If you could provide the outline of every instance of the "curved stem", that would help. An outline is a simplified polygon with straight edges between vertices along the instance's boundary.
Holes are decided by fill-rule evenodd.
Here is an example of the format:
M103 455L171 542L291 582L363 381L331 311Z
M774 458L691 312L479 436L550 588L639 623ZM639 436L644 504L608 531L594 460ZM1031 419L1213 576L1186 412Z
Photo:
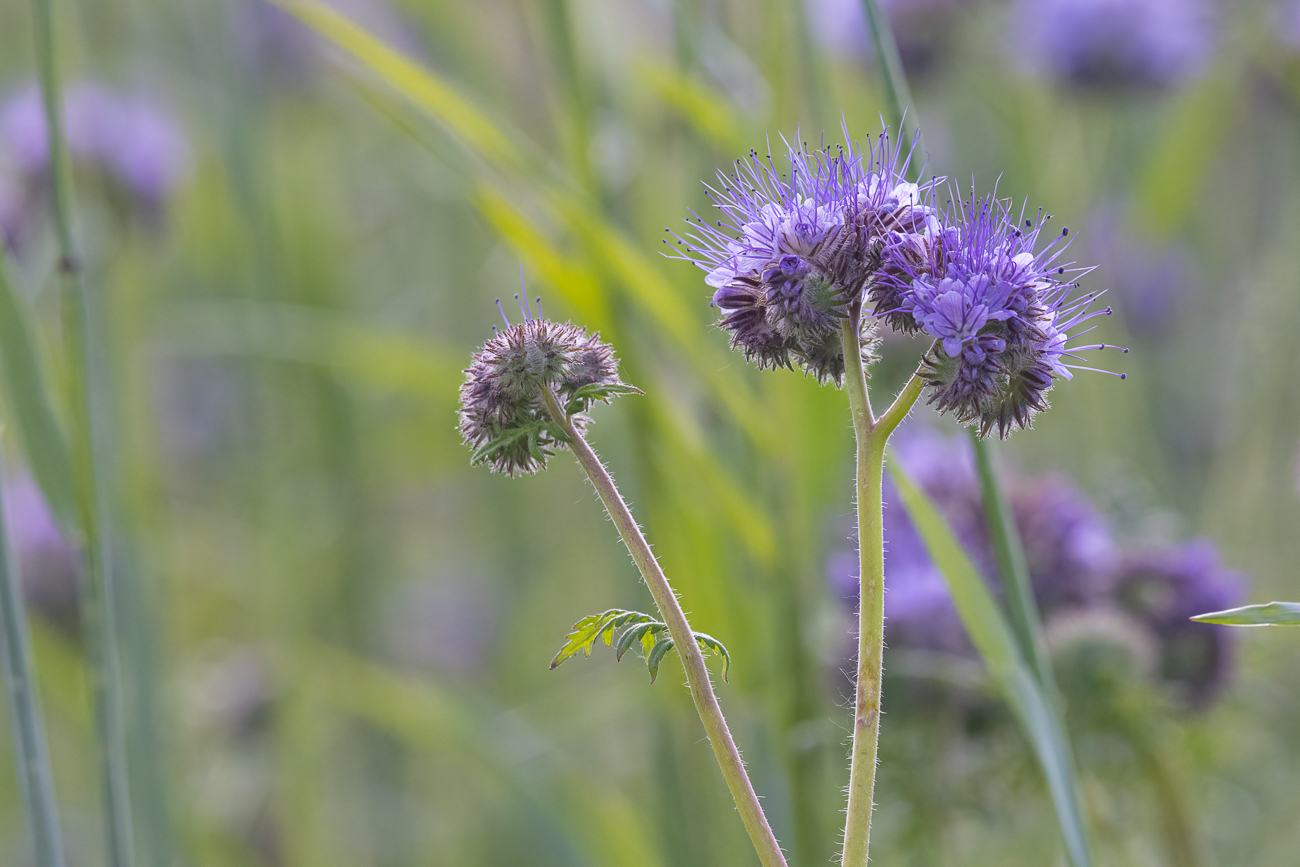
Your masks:
M884 638L884 570L882 484L884 452L888 438L915 404L924 382L914 374L880 420L873 419L861 356L857 321L846 320L841 332L846 366L845 390L848 395L857 444L856 486L860 567L859 630L858 662L847 810L842 867L863 867L867 864L878 746Z
M612 478L590 446L572 424L552 394L547 389L544 394L551 416L569 438L569 446L596 489L651 593L681 658L694 704L706 730L711 746L747 831L764 867L786 867L785 858L764 814L714 692L704 658L676 596Z

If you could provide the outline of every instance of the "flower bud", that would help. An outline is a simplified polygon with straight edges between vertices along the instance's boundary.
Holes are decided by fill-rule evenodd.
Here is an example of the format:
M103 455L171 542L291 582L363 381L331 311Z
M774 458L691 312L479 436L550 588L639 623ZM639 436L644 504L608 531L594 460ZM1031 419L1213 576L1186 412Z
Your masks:
M595 401L609 402L614 395L640 392L620 380L613 348L571 323L561 324L539 318L529 318L494 335L473 357L460 391L459 430L465 444L474 450L473 463L487 463L491 470L512 476L536 473L545 467L547 457L567 442L567 435L548 410L544 394L549 390L573 426L581 433L589 420L584 414Z

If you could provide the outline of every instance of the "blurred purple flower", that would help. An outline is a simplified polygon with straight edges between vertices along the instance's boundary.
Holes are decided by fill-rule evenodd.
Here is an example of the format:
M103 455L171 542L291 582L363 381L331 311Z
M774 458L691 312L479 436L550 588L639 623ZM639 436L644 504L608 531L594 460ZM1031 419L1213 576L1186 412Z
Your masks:
M1172 549L1145 553L1122 560L1106 520L1079 490L1057 476L1003 479L1024 547L1037 606L1049 627L1094 614L1114 619L1122 609L1141 633L1132 639L1158 648L1160 677L1180 689L1191 707L1202 707L1216 695L1228 674L1232 651L1228 631L1189 622L1190 615L1230 607L1241 597L1242 577L1219 566L1214 546L1201 540ZM884 520L886 637L891 647L961 654L974 652L952 603L942 572L935 566L890 483L886 479ZM978 569L994 588L996 570L971 451L964 437L945 437L924 428L900 436L894 457L907 474L931 498ZM826 563L833 592L854 608L857 604L857 557L853 549L840 549Z
M1222 689L1231 672L1235 646L1235 631L1190 621L1192 615L1231 608L1244 598L1245 584L1243 576L1222 566L1212 543L1201 538L1170 549L1140 553L1125 560L1118 570L1115 594L1120 607L1147 625L1160 640L1160 673L1165 680L1178 684L1188 705L1195 708L1205 707Z
M1098 210L1090 220L1088 238L1091 252L1107 274L1113 275L1116 302L1124 314L1126 324L1136 333L1157 334L1169 329L1179 306L1195 278L1188 251L1183 246L1169 246L1162 249L1145 242L1139 236L1125 228L1120 210L1112 205Z
M78 587L81 571L81 562L77 549L65 539L38 486L29 476L23 475L7 481L4 490L4 514L8 536L21 573L24 596L27 605L51 623L69 632L76 632L79 627Z
M1187 79L1204 68L1214 48L1214 21L1208 0L1018 0L1011 8L1013 37L1016 41L1016 56L1022 56L1032 68L1050 72L1074 84L1085 86L1131 85L1171 85Z
M932 67L945 47L946 37L951 29L951 14L965 0L881 0L881 5L890 22L906 69L909 74L922 74ZM842 56L864 59L872 56L871 38L861 0L806 0L810 28L815 40L829 52Z
M1107 522L1081 492L1058 476L1023 481L1011 488L1011 499L1015 522L1020 533L1039 609L1045 619L1060 610L1101 604L1111 589L1110 577L1117 559L1117 548Z
M81 82L65 89L63 107L66 140L71 158L76 162L101 168L110 178L148 206L158 206L181 184L190 169L189 141L171 114L153 99L137 93L121 93L94 82ZM7 151L29 187L41 183L48 168L49 152L45 119L39 89L32 83L16 93L0 109L0 148Z
M1290 2L1283 3L1276 10L1276 33L1283 44L1294 51L1300 52L1300 0L1290 0Z

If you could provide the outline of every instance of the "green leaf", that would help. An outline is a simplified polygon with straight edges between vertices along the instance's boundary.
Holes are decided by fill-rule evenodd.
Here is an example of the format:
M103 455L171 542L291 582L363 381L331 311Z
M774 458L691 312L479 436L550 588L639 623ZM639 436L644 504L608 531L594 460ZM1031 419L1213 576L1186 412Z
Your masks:
M705 652L711 651L722 658L723 662L722 673L723 682L729 682L730 655L726 647L710 635L698 632L693 633L697 642Z
M1062 722L1050 697L1046 694L1023 657L1016 640L986 584L945 521L922 491L913 485L895 464L890 468L909 515L925 543L930 556L943 572L955 605L965 627L993 679L1016 714L1040 764L1054 804L1071 865L1085 867L1091 864L1088 837L1082 816L1074 760Z
M42 367L26 303L10 280L0 244L0 366L3 376L3 384L30 469L62 528L70 532L79 527L68 443L54 412L49 396L51 392Z
M552 670L564 661L580 652L589 657L595 642L610 619L624 612L618 609L612 609L600 614L587 616L575 623L570 633L566 636L565 643L550 664Z
M672 650L674 646L672 639L668 637L661 637L653 646L646 658L646 662L651 676L651 684L656 680L659 666L663 658L669 650Z
M1206 623L1236 626L1256 626L1277 625L1300 626L1300 603L1275 601L1269 603L1257 604L1194 616L1190 620Z
M633 644L649 636L653 637L654 633L652 631L656 625L661 625L654 623L643 623L625 631L620 638L615 649L616 661L621 661L622 657Z
M528 427L511 429L475 450L471 456L471 465L476 465L486 460L494 453L505 448L523 437L529 437L531 441L534 430Z
M653 683L657 675L658 668L665 654L674 647L667 625L641 612L618 609L610 609L600 614L588 616L577 622L565 639L565 643L550 665L551 669L580 652L588 657L597 640L603 640L606 646L614 646L616 661L620 660L633 645L640 641ZM722 675L724 682L728 680L731 661L729 651L720 641L705 633L693 632L696 641L704 652L712 652L723 659ZM618 630L624 630L615 644L612 639Z

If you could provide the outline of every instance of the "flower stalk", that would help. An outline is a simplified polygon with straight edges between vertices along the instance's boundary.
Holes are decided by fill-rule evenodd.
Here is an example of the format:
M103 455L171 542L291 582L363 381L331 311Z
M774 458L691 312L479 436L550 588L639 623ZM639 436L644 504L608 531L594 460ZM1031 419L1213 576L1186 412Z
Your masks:
M568 439L567 445L593 484L646 583L681 657L692 699L706 730L711 746L744 825L764 867L786 867L785 858L765 816L714 692L704 658L677 598L626 503L597 455L565 412L551 389L543 388L543 397L552 419L563 431Z
M878 420L873 415L861 354L858 323L857 316L845 320L842 331L845 366L845 383L856 440L856 490L860 569L858 660L847 808L842 867L863 867L867 864L879 735L884 638L883 466L886 442L919 398L924 382L919 372L912 376L886 412Z

